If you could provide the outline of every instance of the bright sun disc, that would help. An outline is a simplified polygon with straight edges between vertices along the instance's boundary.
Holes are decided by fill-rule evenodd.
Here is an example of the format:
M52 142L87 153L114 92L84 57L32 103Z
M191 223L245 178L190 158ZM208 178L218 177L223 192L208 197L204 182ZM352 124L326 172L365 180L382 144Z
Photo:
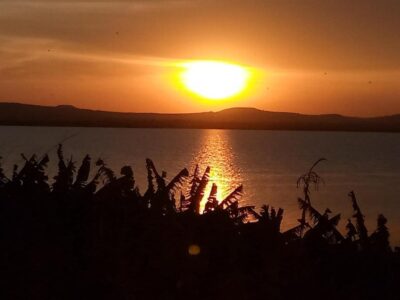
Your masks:
M183 63L185 70L182 74L182 81L185 87L199 96L209 99L216 100L228 98L236 95L245 89L249 76L248 70L242 66L227 63L212 61L199 61L195 62Z

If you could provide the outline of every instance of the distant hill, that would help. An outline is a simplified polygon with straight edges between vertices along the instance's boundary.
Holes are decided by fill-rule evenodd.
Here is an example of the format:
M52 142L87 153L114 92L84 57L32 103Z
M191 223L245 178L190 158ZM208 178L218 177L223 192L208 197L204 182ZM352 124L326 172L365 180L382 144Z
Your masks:
M144 128L197 128L279 130L313 130L336 131L377 131L400 132L400 115L369 118L348 117L334 114L316 115L308 115L293 113L264 111L253 108L233 108L215 112L175 114L143 113L123 113L81 109L68 105L62 105L54 107L11 103L0 103L0 125L52 126L93 127L121 127Z

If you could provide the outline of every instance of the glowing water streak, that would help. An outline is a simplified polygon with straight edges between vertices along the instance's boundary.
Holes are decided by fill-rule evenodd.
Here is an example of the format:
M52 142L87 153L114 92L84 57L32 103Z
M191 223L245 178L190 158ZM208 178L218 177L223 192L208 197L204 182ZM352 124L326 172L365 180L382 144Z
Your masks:
M222 200L234 189L242 183L240 171L235 164L235 156L230 143L229 131L221 130L202 130L203 135L201 143L202 147L192 160L192 164L194 167L197 163L203 173L207 166L211 166L210 179L203 200L201 203L201 211L203 211L206 202L211 190L212 184L214 183L218 185L217 198L220 202Z

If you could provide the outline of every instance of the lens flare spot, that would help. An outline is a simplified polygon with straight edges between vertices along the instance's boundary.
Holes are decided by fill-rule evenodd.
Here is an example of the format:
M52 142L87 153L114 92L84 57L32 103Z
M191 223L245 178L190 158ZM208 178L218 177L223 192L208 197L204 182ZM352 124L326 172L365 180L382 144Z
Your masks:
M188 251L189 255L194 256L196 256L200 254L201 250L201 248L197 245L195 244L193 244L188 247Z

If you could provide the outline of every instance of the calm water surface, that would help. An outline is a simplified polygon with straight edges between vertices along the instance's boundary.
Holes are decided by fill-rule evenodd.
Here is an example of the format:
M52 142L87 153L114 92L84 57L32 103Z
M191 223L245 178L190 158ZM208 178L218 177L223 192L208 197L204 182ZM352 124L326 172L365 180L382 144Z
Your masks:
M296 188L297 178L309 168L315 160L321 157L329 159L317 166L317 172L325 179L325 184L312 193L312 203L321 210L329 207L333 213L342 213L342 220L339 226L342 230L353 211L347 194L351 190L355 191L371 232L375 229L377 214L382 213L388 218L392 243L400 246L400 134L380 133L306 132L270 131L210 130L175 129L122 129L100 128L57 128L35 127L0 127L0 153L4 169L10 174L14 163L23 164L20 153L27 155L48 153L52 159L49 168L50 174L54 175L56 171L56 145L63 140L66 157L72 156L73 160L78 162L88 153L94 158L101 158L117 172L124 165L131 165L134 169L136 181L142 191L146 190L146 179L145 158L152 158L159 171L166 170L169 179L184 167L191 169L198 163L203 171L208 164L212 168L211 179L218 184L220 199L226 195L239 184L243 184L246 191L241 203L259 206L265 203L285 209L284 229L294 226L300 215L296 198L301 195L301 190Z

